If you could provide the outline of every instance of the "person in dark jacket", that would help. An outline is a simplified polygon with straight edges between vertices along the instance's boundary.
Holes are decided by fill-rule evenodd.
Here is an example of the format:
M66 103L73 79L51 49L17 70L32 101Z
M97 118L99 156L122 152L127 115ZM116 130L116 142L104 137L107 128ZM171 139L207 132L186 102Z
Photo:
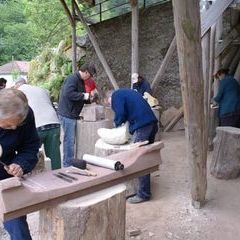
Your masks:
M141 76L136 73L133 73L132 75L133 89L137 91L138 91L143 97L145 92L150 93L148 94L152 95L152 92L151 87L149 82Z
M37 154L39 149L40 143L36 128L33 112L28 105L27 98L21 91L14 89L4 89L0 91L0 143L2 147L3 153L1 157L1 161L8 165L8 169L0 165L0 180L12 177L12 176L21 177L33 169L37 163L38 159ZM20 217L3 222L5 228L8 232L12 240L32 240L25 215Z
M59 118L63 129L64 134L63 149L63 166L67 167L72 165L72 160L74 157L74 147L76 132L76 126L77 120L83 107L85 103L89 102L90 98L90 93L86 93L84 81L92 77L96 72L94 65L89 64L85 64L80 67L79 71L78 71L71 75L66 78L62 87L61 90L58 109Z
M156 134L158 130L157 119L148 103L144 99L141 94L131 89L120 89L108 94L108 100L115 114L114 121L116 127L120 126L127 121L129 124L129 131L133 136L134 142L138 142L148 140L150 144L154 142ZM139 178L139 188L136 195L127 199L129 203L139 203L145 201L150 200L151 195L150 182L150 174Z
M215 78L220 80L218 92L216 96L214 97L214 101L218 103L219 105L219 112L220 126L225 126L240 127L240 86L238 82L234 79L234 77L228 74L228 70L224 69L220 69L215 75Z

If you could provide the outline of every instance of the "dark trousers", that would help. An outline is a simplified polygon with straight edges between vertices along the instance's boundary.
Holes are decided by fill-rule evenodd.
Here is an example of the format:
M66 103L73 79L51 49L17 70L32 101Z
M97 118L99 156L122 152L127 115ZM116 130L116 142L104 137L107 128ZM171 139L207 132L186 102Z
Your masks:
M158 128L157 123L153 123L136 130L133 137L134 138L134 142L139 142L147 140L149 141L149 144L154 143L156 132L157 134ZM150 178L150 174L147 174L147 175L139 177L139 188L137 192L137 195L141 198L146 200L150 199L151 195L151 189Z
M232 113L226 114L220 117L220 126L229 126L233 127L240 128L240 112L235 112L237 113Z
M26 218L26 216L22 216L11 220L6 221L2 224L4 224L4 228L6 229L10 236L11 240L32 240L29 229L28 224Z

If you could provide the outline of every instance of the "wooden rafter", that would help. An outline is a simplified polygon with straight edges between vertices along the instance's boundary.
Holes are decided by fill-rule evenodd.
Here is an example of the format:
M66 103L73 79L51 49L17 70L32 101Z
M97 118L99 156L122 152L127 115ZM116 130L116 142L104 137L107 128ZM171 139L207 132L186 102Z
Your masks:
M117 83L109 66L100 48L96 38L94 34L92 32L90 28L86 22L84 17L81 12L75 0L73 0L73 2L75 6L76 13L85 29L93 46L100 61L107 75L115 90L119 88Z

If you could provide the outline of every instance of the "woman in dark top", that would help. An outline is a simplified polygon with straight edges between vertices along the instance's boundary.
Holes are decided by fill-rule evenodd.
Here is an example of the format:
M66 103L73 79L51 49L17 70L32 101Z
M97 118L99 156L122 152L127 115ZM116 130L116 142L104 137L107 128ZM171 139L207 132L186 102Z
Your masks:
M214 97L215 102L217 102L219 106L219 110L220 126L225 126L240 127L240 87L239 83L235 80L233 76L229 75L227 69L221 69L215 74L215 78L219 80L220 81L217 96Z

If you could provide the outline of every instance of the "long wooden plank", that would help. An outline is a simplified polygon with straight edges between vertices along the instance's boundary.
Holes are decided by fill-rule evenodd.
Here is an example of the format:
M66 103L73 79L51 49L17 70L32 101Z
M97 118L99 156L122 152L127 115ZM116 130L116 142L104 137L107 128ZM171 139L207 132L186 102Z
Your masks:
M209 29L212 25L216 23L218 19L222 14L228 7L233 1L234 0L218 0L213 3L213 4L209 9L201 14L201 36L205 35L205 34Z
M158 169L160 162L161 164L160 149L164 147L162 142L156 142L156 143L144 146L109 156L108 158L114 160L122 162L125 166L124 170L116 171L91 165L89 165L90 170L97 173L96 177L73 175L79 179L70 183L56 177L53 173L64 172L68 170L73 171L78 171L72 167L46 172L33 176L29 176L22 182L21 186L9 189L2 189L1 184L13 179L7 179L0 181L0 219L5 220L17 217L49 206L53 204L57 204L81 196L121 183L138 176L141 176L154 171Z

